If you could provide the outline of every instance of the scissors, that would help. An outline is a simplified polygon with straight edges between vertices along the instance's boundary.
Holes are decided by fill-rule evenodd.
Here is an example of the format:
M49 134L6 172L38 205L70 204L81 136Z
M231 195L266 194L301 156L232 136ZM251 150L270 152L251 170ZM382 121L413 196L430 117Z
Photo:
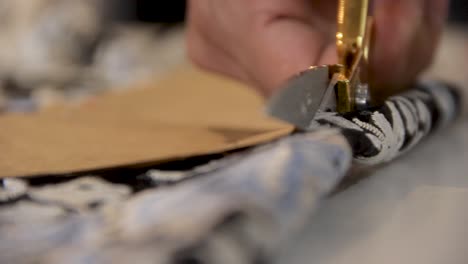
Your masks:
M333 65L313 66L289 80L283 88L268 101L267 112L272 116L290 123L301 129L309 129L316 114L325 111L335 111L341 113L346 113L368 108L372 104L368 82L368 66L370 39L370 35L372 31L373 19L368 15L369 9L369 0L338 0L336 44L338 57L338 64Z

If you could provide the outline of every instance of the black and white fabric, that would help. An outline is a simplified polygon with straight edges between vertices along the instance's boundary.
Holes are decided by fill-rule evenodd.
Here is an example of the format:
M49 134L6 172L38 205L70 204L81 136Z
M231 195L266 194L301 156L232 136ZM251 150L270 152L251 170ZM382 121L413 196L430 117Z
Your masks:
M415 146L425 136L435 129L445 126L457 116L459 105L459 96L456 91L446 84L435 82L422 82L414 89L403 94L389 98L381 108L344 115L333 112L319 113L315 121L322 126L328 126L341 128L343 133L348 140L353 149L355 161L369 165L374 165L389 161Z
M459 103L457 93L447 85L436 83L423 83L411 91L391 98L381 108L342 116L335 113L321 113L316 120L322 127L316 131L292 135L258 148L243 151L188 171L151 171L137 177L140 181L120 182L113 178L95 176L72 178L66 182L50 184L45 178L39 181L6 180L0 188L0 263L77 263L176 263L220 263L233 264L274 262L278 255L306 226L318 205L346 180L353 166L352 160L371 165L387 162L410 149L429 133L450 123L457 116ZM137 182L145 184L143 190L138 191Z

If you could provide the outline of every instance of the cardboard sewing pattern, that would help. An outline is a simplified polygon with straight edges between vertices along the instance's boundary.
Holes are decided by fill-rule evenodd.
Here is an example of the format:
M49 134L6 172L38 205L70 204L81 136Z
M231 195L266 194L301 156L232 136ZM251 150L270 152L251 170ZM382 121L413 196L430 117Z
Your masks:
M236 82L197 70L187 65L182 65L165 78L155 82L146 83L122 92L107 94L79 106L59 106L36 113L28 114L8 114L0 117L0 177L47 175L56 175L142 164L153 164L200 155L213 154L255 145L273 140L290 133L293 127L269 118L263 113L263 101L254 91Z

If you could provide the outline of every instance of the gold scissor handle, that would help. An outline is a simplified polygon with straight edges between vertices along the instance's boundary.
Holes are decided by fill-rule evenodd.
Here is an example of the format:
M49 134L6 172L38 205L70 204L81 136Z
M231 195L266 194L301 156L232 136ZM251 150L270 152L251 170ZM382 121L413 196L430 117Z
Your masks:
M337 98L337 111L342 113L356 110L356 86L361 85L360 75L364 69L360 67L367 63L367 57L369 48L370 18L368 21L369 0L338 0L338 6L337 23L338 27L336 36L337 40L337 48L339 64L343 66L339 72L340 80L337 84L336 88Z
M357 54L362 50L363 50L364 38L366 34L369 4L369 0L338 0L339 2L337 20L338 29L336 34L339 63L344 66L345 74L346 77L350 77L351 69L355 62Z

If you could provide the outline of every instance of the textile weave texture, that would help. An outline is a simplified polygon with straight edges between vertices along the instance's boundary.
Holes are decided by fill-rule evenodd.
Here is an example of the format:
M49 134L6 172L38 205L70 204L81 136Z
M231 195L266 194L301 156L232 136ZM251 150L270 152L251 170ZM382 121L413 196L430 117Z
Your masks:
M188 171L164 171L152 170L138 177L145 178L147 188L139 192L130 184L117 183L98 176L80 177L59 183L51 184L15 179L4 180L0 193L0 263L244 263L259 263L272 261L279 250L298 234L310 220L317 205L343 181L355 162L369 166L388 162L412 148L432 131L446 126L457 117L459 98L455 89L441 83L422 83L409 92L391 98L380 108L352 114L322 113L315 120L322 128L306 133L298 133L269 144L241 152Z

